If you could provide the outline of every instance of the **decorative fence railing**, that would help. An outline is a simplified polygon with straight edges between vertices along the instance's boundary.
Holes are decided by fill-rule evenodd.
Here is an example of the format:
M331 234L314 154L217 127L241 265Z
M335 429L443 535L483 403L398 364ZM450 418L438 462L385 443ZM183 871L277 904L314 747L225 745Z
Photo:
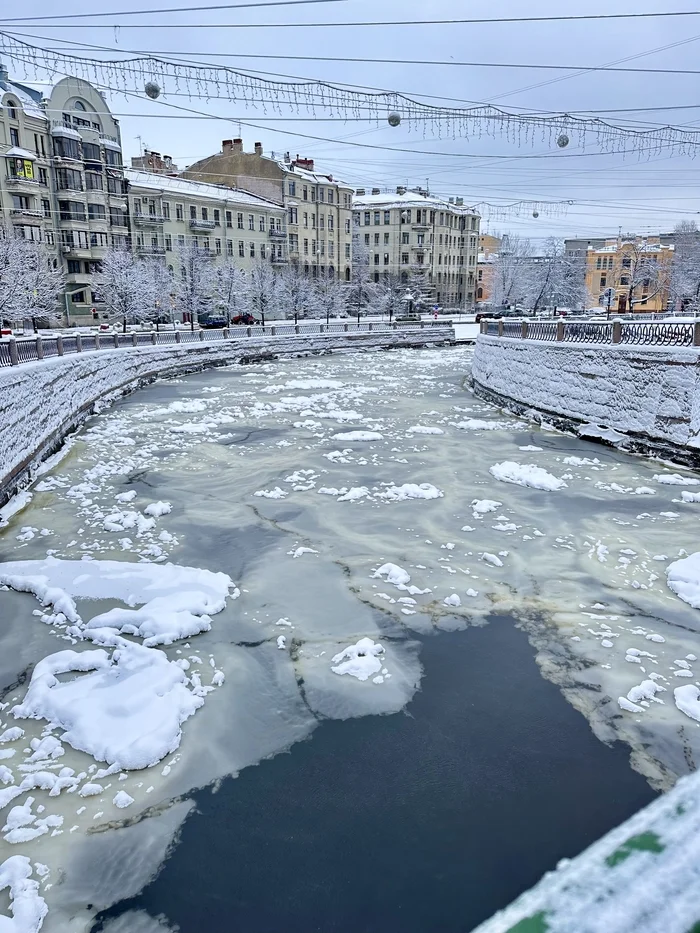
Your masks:
M163 331L106 334L102 333L40 336L25 338L19 337L0 340L0 368L72 354L107 349L123 349L174 344L220 342L224 340L253 337L298 336L304 335L353 333L374 331L378 332L407 331L444 325L436 320L412 323L391 324L373 323L305 323L301 324L285 323L270 325L237 326L222 329Z
M605 344L629 344L645 346L673 346L700 347L700 322L628 322L622 321L602 322L568 321L506 321L481 321L481 334L514 339L524 339L576 343Z

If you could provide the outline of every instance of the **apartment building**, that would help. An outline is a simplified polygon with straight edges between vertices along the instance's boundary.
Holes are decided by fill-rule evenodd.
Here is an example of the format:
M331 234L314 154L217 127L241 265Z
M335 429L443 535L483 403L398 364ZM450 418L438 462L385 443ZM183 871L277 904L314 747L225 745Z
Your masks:
M479 250L477 260L477 271L475 300L477 305L490 303L492 297L494 272L502 242L501 237L482 233L479 238Z
M178 269L177 248L191 242L215 258L233 260L238 268L249 270L258 260L268 260L277 268L283 268L288 261L287 251L286 212L282 206L255 195L228 187L202 183L183 178L126 169L125 176L128 188L129 214L132 231L132 247L138 258L160 257L177 273Z
M329 174L316 171L313 159L291 158L288 152L281 157L265 156L261 143L255 143L254 152L244 152L242 138L222 141L222 151L188 167L181 175L186 178L216 185L226 185L250 192L284 207L287 215L287 252L290 262L312 277L327 275L350 281L352 261L352 188Z
M31 88L10 80L6 70L0 66L0 157L6 166L0 172L0 209L3 221L13 227L18 235L44 243L55 252L56 262L62 264L66 276L65 307L67 317L76 324L92 320L91 308L100 302L95 287L95 275L107 246L126 246L129 241L127 206L118 121L111 114L103 95L87 82L77 78L64 78L53 87L48 98Z
M375 281L396 277L407 284L419 283L427 298L445 307L469 309L474 306L480 217L459 198L439 199L420 189L409 190L399 186L394 193L384 193L375 188L368 194L362 189L358 189L353 200L354 227L359 248L369 251L370 268Z
M585 273L587 290L592 302L619 313L667 311L669 303L670 280L675 246L667 240L671 238L668 234L664 243L660 235L646 237L632 236L610 238L600 246L588 246L585 254L586 260Z

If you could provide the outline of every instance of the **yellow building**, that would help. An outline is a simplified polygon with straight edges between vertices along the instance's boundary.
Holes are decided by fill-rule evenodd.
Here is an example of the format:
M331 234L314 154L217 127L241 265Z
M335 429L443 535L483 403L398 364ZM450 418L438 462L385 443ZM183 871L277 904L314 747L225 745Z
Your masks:
M619 237L605 241L605 246L589 246L586 253L586 284L591 306L597 305L618 313L641 313L660 312L668 310L670 277L674 251L674 246L660 243L658 237Z
M501 246L501 237L482 233L479 238L479 249L477 271L476 304L481 305L489 303L491 299L494 269Z

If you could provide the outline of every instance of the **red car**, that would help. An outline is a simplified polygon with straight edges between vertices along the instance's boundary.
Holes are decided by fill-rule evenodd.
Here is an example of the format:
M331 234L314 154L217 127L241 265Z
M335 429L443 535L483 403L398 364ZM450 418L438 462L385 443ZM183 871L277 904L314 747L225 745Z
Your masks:
M261 323L255 319L252 314L248 313L244 313L234 317L231 322L236 325L253 325Z

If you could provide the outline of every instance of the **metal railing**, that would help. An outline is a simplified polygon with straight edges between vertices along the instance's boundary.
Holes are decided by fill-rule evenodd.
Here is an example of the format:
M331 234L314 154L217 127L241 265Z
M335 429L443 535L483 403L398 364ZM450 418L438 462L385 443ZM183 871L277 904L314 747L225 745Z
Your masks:
M10 338L0 340L0 368L15 366L30 362L93 351L121 349L192 343L210 343L254 337L298 336L369 332L419 331L425 328L444 327L443 322L433 321L403 324L371 322L364 323L336 322L326 324L320 323L297 323L287 322L264 325L236 326L220 329L207 329L118 333L66 334Z
M529 321L525 319L517 321L482 321L480 334L511 339L523 339L573 343L604 344L628 344L642 346L659 346L700 347L700 321L680 322L676 321L660 322L614 320L609 322L564 321Z

